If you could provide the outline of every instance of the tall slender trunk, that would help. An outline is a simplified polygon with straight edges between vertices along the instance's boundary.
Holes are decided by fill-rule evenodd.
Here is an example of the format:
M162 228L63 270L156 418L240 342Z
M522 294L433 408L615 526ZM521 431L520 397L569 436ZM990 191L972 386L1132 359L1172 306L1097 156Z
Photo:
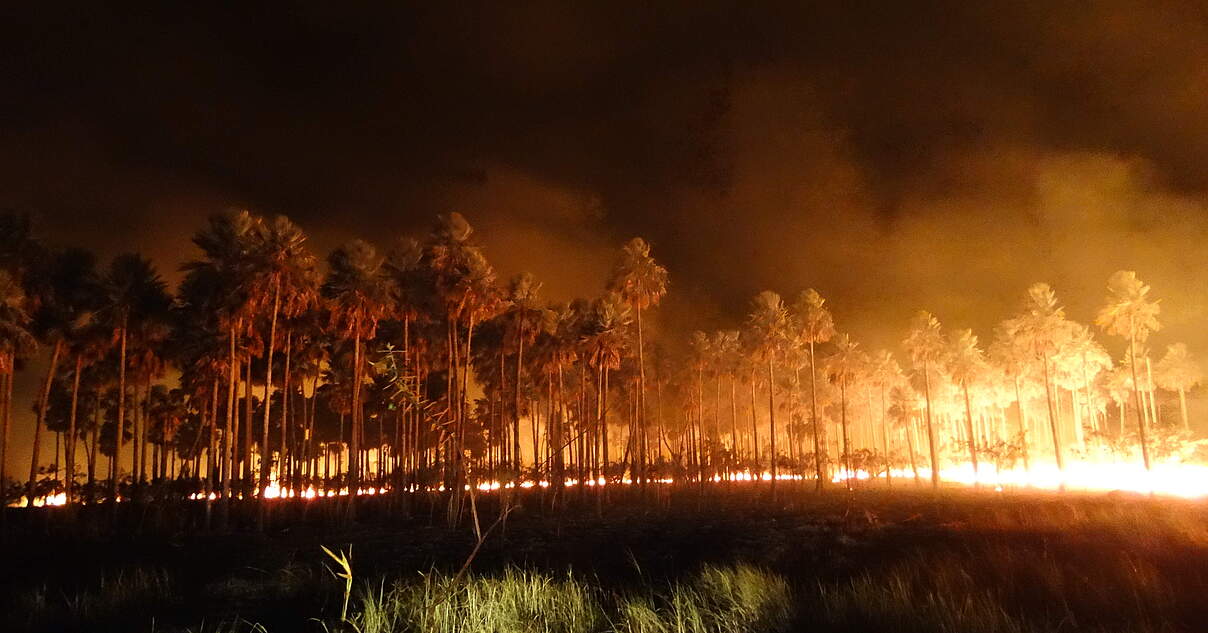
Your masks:
M720 436L721 432L721 415L720 411L721 401L722 374L719 368L715 375L714 412L714 416L713 423L710 428L709 438L711 445L709 453L710 457L710 470L712 475L719 475L719 466L720 462L719 455L721 444ZM720 474L727 475L723 470Z
M462 368L461 384L459 390L459 416L456 459L457 463L456 475L459 495L464 488L465 484L469 483L467 469L464 462L465 443L468 403L467 399L468 387L468 380L471 367L473 333L475 326L475 320L472 315L468 321L465 343L464 357L465 361Z
M253 418L253 390L252 359L249 352L248 362L244 365L244 398L243 402L244 412L242 419L243 442L241 467L240 471L242 498L250 500L256 481L256 471L252 459L253 453L252 449L255 425Z
M771 489L775 494L778 470L777 433L775 415L774 380L774 364L773 355L769 354L767 367L768 383L768 398L770 433L771 465L771 472L772 478Z
M974 487L979 486L979 468L976 445L976 440L974 430L968 384L967 380L962 381L963 396L966 414L966 432L968 436L968 447L974 474Z
M697 430L703 426L704 409L703 394L703 366L698 364L697 373L696 421ZM694 442L694 454L696 457L697 476L698 480L703 481L704 472L703 455L698 451L699 445ZM699 433L695 436L699 439Z
M0 394L2 401L0 405L0 486L7 486L7 470L6 465L8 454L8 445L11 415L11 405L12 381L14 370L15 354L10 352L5 355L4 365L6 369L0 376L2 390ZM7 500L4 494L0 491L0 505L5 505ZM0 512L0 522L4 521L5 512Z
M852 487L852 473L850 461L850 444L846 414L846 405L847 401L846 394L846 386L847 382L846 373L840 377L841 412L842 454L843 467L845 474L845 484L849 491Z
M1181 417L1183 425L1184 431L1190 431L1189 422L1185 392L1187 391L1181 387L1178 389Z
M1151 361L1147 354L1145 361L1147 377L1149 408L1150 406L1152 424L1156 426L1160 424L1159 414L1159 410L1156 404L1156 399L1155 384L1153 378Z
M1142 412L1142 404L1136 367L1135 338L1135 325L1130 323L1129 351L1131 372L1133 381L1134 400L1137 413L1138 429L1144 465L1147 471L1151 470L1151 461L1148 443L1146 424Z
M119 381L117 399L117 423L115 431L114 452L111 462L112 466L110 470L110 494L114 512L116 516L117 507L121 450L125 427L126 399L126 364L128 315L123 315L119 335Z
M820 428L817 411L816 382L815 347L815 342L811 339L809 343L810 376L811 394L811 420L815 467L816 489L820 491L824 485L823 469L825 460L825 455L820 440Z
M31 463L26 493L27 507L32 507L36 496L36 491L41 434L41 429L46 423L50 392L63 344L60 338L55 343L41 392L35 424L32 448Z
M70 505L74 503L75 452L77 441L77 419L80 378L84 356L78 351L75 355L75 365L74 370L69 418L68 436L65 454L66 467L65 494L66 503Z
M1018 374L1013 379L1016 397L1017 408L1019 416L1019 421L1021 450L1025 471L1030 471L1029 456L1029 448L1028 425L1025 405L1021 397Z
M602 458L602 475L606 483L610 483L608 474L609 456L608 423L607 424L608 410L609 369L606 365L603 370L603 380L601 398L601 418L600 422L601 430ZM605 487L605 492L607 495L607 487Z
M228 521L232 490L232 477L236 461L235 440L234 434L236 395L238 383L238 361L236 355L236 330L241 327L238 319L229 332L228 369L228 381L226 417L222 441L223 446L222 467L222 505L220 509L220 528L225 529Z
M755 473L755 480L758 481L762 479L762 468L760 467L758 435L756 403L756 383L755 366L752 364L750 376L750 397L751 419L752 443L752 456Z
M731 470L739 463L739 452L737 418L736 382L734 373L729 373L730 394L731 424L731 450L732 454L731 459L732 464Z
M930 458L932 487L938 490L940 481L939 466L935 434L932 417L932 408L930 396L929 365L929 360L924 360L923 368L926 408L926 421Z
M99 443L100 415L99 393L97 400L93 407L92 426L89 433L90 439L88 449L88 468L87 481L88 499L91 504L96 498L95 486L96 482L97 452Z
M907 439L908 451L912 470L916 486L921 484L921 477L918 469L916 444L915 440L916 436L915 429L916 423L911 414L906 420L907 425L904 431Z
M637 336L638 346L638 393L636 401L636 407L635 426L639 433L644 436L645 430L645 378L644 355L644 342L642 324L642 308L635 306ZM645 483L645 467L643 454L639 451L636 461L637 467L637 478L641 483ZM634 442L635 449L640 443Z
M349 458L349 491L346 516L349 521L355 520L356 510L356 498L359 491L361 472L361 458L360 453L361 439L361 324L358 316L354 323L354 350L353 365L351 374L352 390L351 436Z
M149 407L149 395L151 387L151 375L149 370L144 380L143 399L138 405L139 416L141 420L139 425L138 438L141 448L138 454L138 481L141 487L146 481L146 460L148 445ZM136 384L135 393L137 398L138 388Z
M271 395L275 344L280 302L281 283L279 277L275 282L266 357L264 400L263 406L264 410L261 433L260 451L259 494L260 502L257 517L257 531L263 531L267 512L267 500L264 495L268 487L272 463L269 441L269 429L271 417ZM284 464L284 440L281 445L281 457L278 477ZM285 423L283 419L282 431L284 436Z
M556 490L560 490L564 487L565 481L563 450L563 423L565 419L565 411L563 391L564 387L563 366L560 357L557 363L557 399L559 404L558 408L557 419L551 416L551 429L552 485Z
M892 486L892 466L890 460L890 455L888 434L889 430L887 420L885 401L885 385L883 382L879 385L880 399L880 418L882 433L883 449L886 472L886 480L887 486Z
M293 436L294 440L288 447L288 454L291 459L287 462L287 431L292 432L296 425L291 423L291 416L295 416L291 380L292 331L286 330L286 343L283 372L283 383L279 441L279 447L277 473L277 480L278 488L284 493L287 472L290 475L288 479L289 487L296 495L301 491L298 487L297 479L287 465L292 462L296 463L297 435Z
M520 424L522 372L525 340L523 320L517 327L517 354L514 386L514 405L512 419L513 451L514 484L518 485L522 468L521 455Z
M1058 424L1055 413L1055 406L1053 400L1052 387L1049 368L1049 360L1047 355L1042 356L1043 370L1043 375L1045 383L1047 405L1051 432L1056 462L1059 471L1064 471L1064 462L1060 440Z

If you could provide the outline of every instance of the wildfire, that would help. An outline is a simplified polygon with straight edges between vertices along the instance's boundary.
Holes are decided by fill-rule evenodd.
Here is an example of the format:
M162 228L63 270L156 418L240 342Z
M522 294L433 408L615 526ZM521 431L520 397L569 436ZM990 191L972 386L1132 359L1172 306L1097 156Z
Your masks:
M1069 461L1063 471L1054 464L1034 462L1029 469L1020 468L998 469L991 463L980 463L976 473L970 462L957 463L940 469L940 481L946 485L976 486L997 491L1025 489L1084 492L1106 492L1119 491L1191 499L1208 498L1208 465L1174 460L1154 463L1148 472L1139 461ZM312 485L300 491L282 487L275 479L262 492L265 499L299 498L307 500L350 495L348 487L335 490L319 490ZM478 492L487 493L516 488L527 489L551 487L551 481L543 479L516 483L496 480L476 482L473 486ZM710 476L707 480L716 484L731 483L769 482L774 478L771 472L738 471ZM837 485L847 481L874 482L885 477L885 472L876 473L861 469L847 470L840 468L830 480ZM67 504L66 493L60 492L33 500L32 507L62 506ZM626 476L611 482L602 477L583 481L582 485L593 487L612 485L634 485L636 481ZM907 468L890 469L892 480L909 481L916 478L915 470ZM392 488L385 485L361 487L356 493L359 497L388 493ZM194 492L187 497L192 500L219 500L218 492ZM813 478L791 473L777 473L777 481L805 481ZM408 486L408 492L445 492L445 485L430 487ZM931 480L930 468L918 467L917 478L925 483ZM667 485L676 483L675 478L650 478L649 483ZM28 507L28 498L22 497L10 507ZM581 485L579 479L567 478L564 483L569 487ZM463 488L468 491L472 486L467 483ZM260 496L258 489L252 496Z

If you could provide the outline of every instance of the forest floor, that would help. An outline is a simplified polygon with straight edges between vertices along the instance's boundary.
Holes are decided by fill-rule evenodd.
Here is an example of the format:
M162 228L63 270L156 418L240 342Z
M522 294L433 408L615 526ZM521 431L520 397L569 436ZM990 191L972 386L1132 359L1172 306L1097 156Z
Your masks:
M498 498L486 494L476 500L483 531L492 527L464 577L453 578L477 545L470 519L456 530L445 528L443 503L418 501L405 519L382 498L363 503L356 524L340 526L322 506L276 520L263 535L250 531L216 534L161 527L178 521L150 521L131 506L106 535L80 526L98 519L80 516L70 528L61 511L9 513L3 542L7 573L0 575L0 630L9 631L397 631L911 631L1199 631L1208 619L1208 503L1114 494L1092 496L915 488L815 491L798 485L781 485L774 498L765 485L742 484L648 492L616 491L601 505L570 492L563 507L553 509L548 494L527 493L504 523L496 524ZM321 548L349 554L353 576L346 623L340 620L346 582L330 573L339 566ZM168 511L196 514L196 506Z

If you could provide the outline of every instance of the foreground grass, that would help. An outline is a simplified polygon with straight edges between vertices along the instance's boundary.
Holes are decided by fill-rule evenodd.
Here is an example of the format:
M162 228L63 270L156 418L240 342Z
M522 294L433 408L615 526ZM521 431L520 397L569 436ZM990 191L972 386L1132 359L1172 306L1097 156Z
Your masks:
M338 633L432 632L705 633L798 631L920 633L926 632L1053 633L1068 631L1134 632L1198 631L1208 616L1208 505L1113 497L894 495L805 495L793 506L771 509L762 501L728 499L658 511L621 506L604 515L517 515L507 532L490 541L464 578L443 570L457 569L472 543L465 534L419 523L359 527L359 532L295 534L239 542L227 537L205 547L189 544L164 549L236 561L199 573L194 555L177 562L160 552L103 574L76 573L67 584L53 578L20 588L4 603L5 631L134 631L212 633L307 631ZM332 563L318 545L354 545L353 580L346 621L341 619L345 584L323 568Z

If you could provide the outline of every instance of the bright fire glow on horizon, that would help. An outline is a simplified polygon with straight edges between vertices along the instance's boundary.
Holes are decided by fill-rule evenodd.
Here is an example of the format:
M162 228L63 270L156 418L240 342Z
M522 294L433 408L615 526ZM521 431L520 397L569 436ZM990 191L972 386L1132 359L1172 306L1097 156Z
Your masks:
M944 467L940 472L941 483L948 486L957 485L999 491L1012 490L1016 491L1033 490L1102 493L1117 491L1189 499L1208 499L1208 465L1173 460L1156 462L1148 472L1141 462L1070 460L1062 472L1052 462L1033 463L1029 469L1018 467L1000 470L992 463L980 463L976 476L971 462L963 462ZM264 492L265 499L311 499L349 495L349 488L321 490L311 485L300 491L284 488L274 478ZM487 493L519 487L523 489L549 488L552 482L543 479L518 482L481 481L473 485L478 492ZM758 474L746 471L706 477L706 481L718 484L733 482L770 482L773 476L768 470ZM841 484L848 479L863 482L884 480L886 474L857 470L849 474L840 467L831 478L832 483ZM34 498L33 507L67 505L66 493L59 492L48 497ZM898 482L915 480L915 472L909 468L895 468L890 471L891 478ZM362 486L357 495L371 496L390 492L391 486ZM778 473L778 481L812 481L813 477L790 473ZM192 500L220 499L218 492L194 492L187 497ZM930 485L930 468L918 467L917 478L923 485ZM410 492L443 492L447 489L441 484L427 489L411 485ZM581 482L590 487L610 485L605 478L601 477ZM650 478L649 483L667 485L677 483L673 478ZM628 476L613 481L611 485L632 485L636 482ZM571 487L581 484L576 478L567 478L564 485ZM24 507L28 505L25 497L9 507ZM260 496L258 489L252 497ZM463 486L468 492L470 483ZM698 483L694 478L688 484Z

